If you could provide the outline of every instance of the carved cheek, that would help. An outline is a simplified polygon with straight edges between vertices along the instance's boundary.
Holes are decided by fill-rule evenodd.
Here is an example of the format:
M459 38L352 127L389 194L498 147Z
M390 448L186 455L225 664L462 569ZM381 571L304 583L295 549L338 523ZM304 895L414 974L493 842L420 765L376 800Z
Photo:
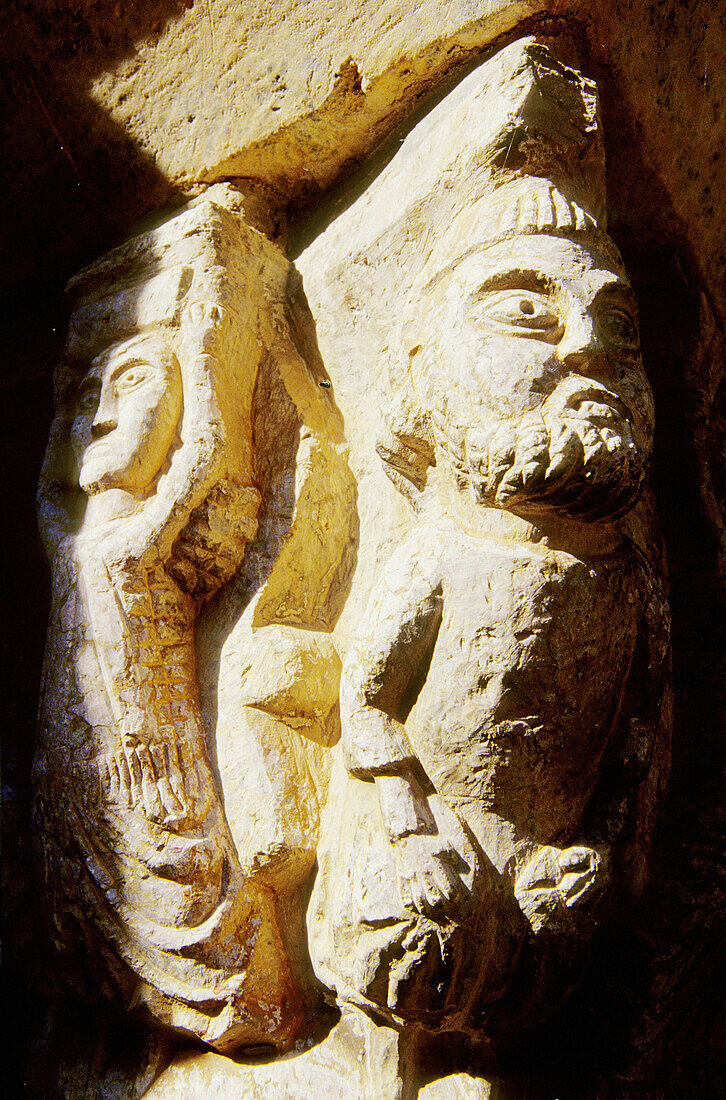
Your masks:
M456 340L450 340L448 344L448 354L442 356L440 367L441 377L439 381L440 398L439 403L443 402L447 407L462 406L470 414L483 403L488 404L491 390L492 370L495 364L488 342L478 333L465 328L458 331Z
M642 444L651 446L654 428L655 412L652 390L645 374L642 364L638 364L638 368L629 370L619 388L625 402L632 413L635 420L635 426L642 438Z
M174 437L180 412L180 396L175 385L176 379L159 382L127 396L121 403L119 423L122 444L134 466L135 488L146 488L152 481L166 457Z
M71 443L75 452L78 453L86 447L90 438L91 417L86 415L79 415L73 419L70 434Z
M70 434L70 443L73 454L79 467L82 465L85 452L91 442L91 428L93 420L93 414L84 414L75 417L72 423Z
M528 411L539 406L544 401L544 391L540 383L552 375L554 359L551 346L540 341L513 335L509 337L494 335L487 343L486 363L488 374L488 389L492 397L502 409L512 413Z

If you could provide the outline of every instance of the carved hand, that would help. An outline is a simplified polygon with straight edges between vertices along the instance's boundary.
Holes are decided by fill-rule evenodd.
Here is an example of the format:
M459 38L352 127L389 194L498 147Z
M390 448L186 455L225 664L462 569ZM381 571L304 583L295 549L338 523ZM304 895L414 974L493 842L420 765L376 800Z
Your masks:
M441 833L426 796L413 774L407 772L403 774L377 776L375 780L384 823L395 852L400 893L404 906L414 912L436 919L460 920L468 891L456 869L462 862L454 844Z
M561 850L551 846L545 846L536 853L518 876L515 885L515 896L520 907L536 932L560 918L564 911L578 905L596 889L602 885L605 877L603 861L599 853L587 847L579 846Z
M461 858L444 837L438 834L418 833L401 838L394 842L398 875L399 888L404 906L412 911L436 920L445 919L456 922L461 919L469 893L455 867Z

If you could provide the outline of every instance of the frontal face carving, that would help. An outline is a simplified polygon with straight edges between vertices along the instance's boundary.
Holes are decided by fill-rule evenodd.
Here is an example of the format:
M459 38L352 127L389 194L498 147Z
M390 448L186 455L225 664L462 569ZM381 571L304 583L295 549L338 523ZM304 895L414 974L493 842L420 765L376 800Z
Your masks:
M439 460L452 466L460 488L470 488L479 502L525 512L554 508L585 519L614 518L628 509L639 496L650 452L653 426L652 394L640 358L636 307L633 292L622 271L592 248L568 239L534 234L485 248L464 258L434 284L425 299L428 311L422 371L413 370L423 408L431 410Z
M90 496L110 489L121 489L133 494L143 493L150 488L163 465L175 438L182 407L182 386L178 361L169 347L160 337L151 335L118 342L94 358L77 391L71 434L71 441L78 468L80 488Z

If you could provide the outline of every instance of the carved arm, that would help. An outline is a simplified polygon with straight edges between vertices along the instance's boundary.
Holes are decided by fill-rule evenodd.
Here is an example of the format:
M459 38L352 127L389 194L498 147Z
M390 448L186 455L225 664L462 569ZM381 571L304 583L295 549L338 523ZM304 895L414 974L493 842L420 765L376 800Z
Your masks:
M356 778L374 778L389 838L396 840L411 834L435 831L433 820L423 789L421 769L406 735L404 723L423 682L441 619L442 593L423 572L415 560L421 544L416 540L389 562L384 579L372 596L363 632L351 650L344 665L341 686L341 714L345 765Z

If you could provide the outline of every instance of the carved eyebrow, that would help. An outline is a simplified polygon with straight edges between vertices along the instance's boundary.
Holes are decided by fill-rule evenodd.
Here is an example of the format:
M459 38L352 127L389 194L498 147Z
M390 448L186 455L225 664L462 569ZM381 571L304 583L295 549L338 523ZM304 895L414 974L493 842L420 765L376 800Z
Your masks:
M76 392L80 393L92 388L99 388L102 384L102 379L101 374L96 367L92 366L80 377L74 388Z
M127 370L137 366L141 366L153 373L166 375L172 367L171 362L166 362L161 354L155 348L141 347L132 347L128 349L110 349L106 362L111 368L108 382L113 382Z
M555 290L557 284L553 278L535 270L528 270L517 269L506 272L499 272L485 279L477 288L477 294L483 294L493 291L510 289L548 294Z
M100 391L102 383L100 378L96 375L92 375L83 378L76 388L73 395L75 400L80 400L87 394L93 391Z
M596 294L593 302L593 306L598 305L602 300L612 297L623 299L633 312L637 314L637 298L631 285L627 282L619 278L611 282L600 288Z

